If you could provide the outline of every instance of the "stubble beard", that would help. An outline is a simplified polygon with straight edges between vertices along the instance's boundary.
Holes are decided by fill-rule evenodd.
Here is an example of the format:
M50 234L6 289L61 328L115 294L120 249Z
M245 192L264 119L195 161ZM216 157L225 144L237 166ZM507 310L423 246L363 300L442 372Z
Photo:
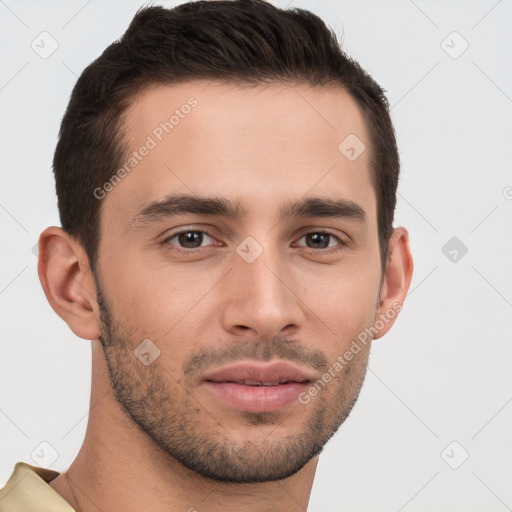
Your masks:
M284 433L279 426L283 419L282 412L253 413L240 411L241 424L250 434L241 441L229 434L233 426L227 425L220 414L204 408L163 365L164 358L158 358L149 366L143 365L132 352L142 339L112 316L108 305L98 285L98 303L101 314L101 341L115 398L129 417L164 453L199 475L219 482L234 483L251 483L281 480L294 475L319 453L349 415L356 402L366 374L367 354L354 359L344 367L338 378L331 381L326 389L321 391L318 398L305 405L297 402L288 414L298 414L300 419L289 423L302 425L301 429ZM265 431L265 436L257 435L261 426ZM274 437L269 432L269 425L273 425Z

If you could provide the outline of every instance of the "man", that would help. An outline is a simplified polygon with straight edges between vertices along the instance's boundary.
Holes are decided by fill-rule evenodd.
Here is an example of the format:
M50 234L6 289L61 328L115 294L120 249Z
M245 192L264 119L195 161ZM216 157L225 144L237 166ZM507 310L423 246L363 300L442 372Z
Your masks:
M339 49L334 35L317 16L302 10L281 10L260 0L193 2L171 9L153 6L139 11L125 34L84 71L75 86L61 129L53 163L62 228L50 227L40 235L39 277L51 306L77 336L92 341L92 389L88 426L82 448L68 470L61 473L19 462L0 495L0 510L99 511L306 511L320 452L351 411L363 383L372 340L383 336L395 321L409 287L413 267L406 229L392 227L400 162L387 103L381 87Z

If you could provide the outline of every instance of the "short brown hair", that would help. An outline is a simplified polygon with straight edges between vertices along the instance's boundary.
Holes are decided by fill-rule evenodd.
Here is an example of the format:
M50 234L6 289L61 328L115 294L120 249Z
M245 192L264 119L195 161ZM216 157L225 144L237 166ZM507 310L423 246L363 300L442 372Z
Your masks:
M136 94L151 84L175 84L193 80L214 79L241 84L258 84L268 82L285 82L293 84L338 85L350 94L362 110L370 136L370 173L376 195L378 232L382 270L387 266L389 240L392 232L400 163L388 103L383 90L362 68L341 49L335 34L319 17L304 9L280 9L262 0L217 0L189 2L171 9L155 6L142 8L136 14L124 35L112 44L83 71L74 88L62 122L53 162L60 217L63 229L78 239L84 247L94 270L100 237L99 216L102 202L92 193L113 176L122 164L127 149L122 130L123 115Z

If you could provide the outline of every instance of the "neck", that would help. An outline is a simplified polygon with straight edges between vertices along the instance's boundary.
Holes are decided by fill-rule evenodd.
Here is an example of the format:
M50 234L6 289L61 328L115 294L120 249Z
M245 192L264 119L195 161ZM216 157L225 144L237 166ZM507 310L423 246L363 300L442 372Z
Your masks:
M112 391L101 347L97 341L93 341L93 366L90 411L86 435L80 451L68 470L49 484L78 512L95 512L99 510L122 510L126 512L135 512L143 508L155 512L186 511L191 512L237 510L241 512L268 512L278 510L285 512L306 512L317 464L318 457L314 458L292 477L277 481L245 484L223 483L206 478L188 469L155 444L153 440L134 423L116 400Z

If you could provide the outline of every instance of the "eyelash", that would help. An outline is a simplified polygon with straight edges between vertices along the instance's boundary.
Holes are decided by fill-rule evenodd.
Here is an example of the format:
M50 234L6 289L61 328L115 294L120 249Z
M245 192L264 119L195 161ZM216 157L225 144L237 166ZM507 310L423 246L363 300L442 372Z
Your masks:
M299 240L308 235L313 234L318 234L327 235L335 239L340 244L331 248L319 249L310 248L306 246L301 246L311 250L317 253L325 254L329 255L344 249L347 244L338 236L326 231L318 230L320 231L311 231L304 234L299 238ZM170 241L181 234L193 232L194 233L203 233L214 239L216 238L207 230L203 229L187 229L172 234L164 239L162 243L164 245L175 245L170 243ZM184 254L193 254L204 247L200 247L191 249L186 249L176 246L171 250Z

